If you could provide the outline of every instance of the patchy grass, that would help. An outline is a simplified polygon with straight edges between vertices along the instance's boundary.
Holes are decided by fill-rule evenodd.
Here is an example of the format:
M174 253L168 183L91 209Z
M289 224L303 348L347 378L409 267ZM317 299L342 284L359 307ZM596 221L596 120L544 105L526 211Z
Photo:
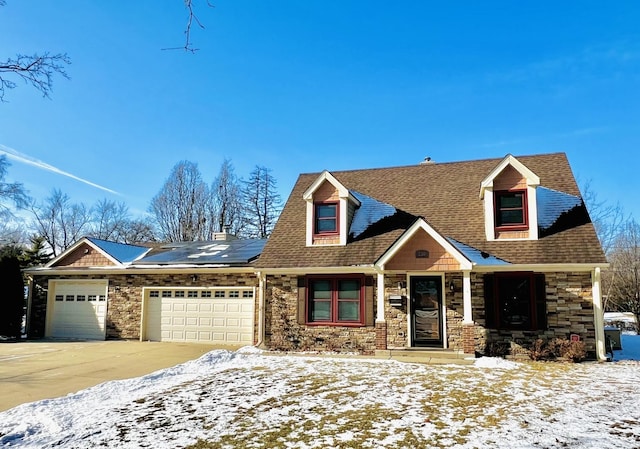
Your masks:
M254 374L265 382L278 378L286 392L254 403L242 413L234 416L227 428L208 438L201 438L187 449L258 448L298 447L303 448L351 448L382 447L393 448L422 447L449 447L469 443L469 436L479 427L489 432L517 419L519 428L528 428L531 424L528 416L534 409L536 415L548 418L559 410L551 402L532 405L530 398L539 394L540 387L553 387L555 378L568 368L558 364L523 364L524 369L500 372L448 367L430 367L395 364L375 366L376 376L368 376L365 369L361 374L339 375L301 367L282 376L263 367L256 368ZM381 386L380 381L381 374L389 380Z

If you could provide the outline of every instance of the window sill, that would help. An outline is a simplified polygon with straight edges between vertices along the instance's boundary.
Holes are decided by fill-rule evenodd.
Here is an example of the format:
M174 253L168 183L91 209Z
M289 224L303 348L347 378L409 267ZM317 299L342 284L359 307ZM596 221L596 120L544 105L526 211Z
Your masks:
M495 228L495 230L499 232L520 231L528 231L530 226L526 225L514 225L512 226L500 226Z
M334 327L365 327L365 324L360 322L356 323L352 322L307 322L306 325L308 326L317 327L321 326Z

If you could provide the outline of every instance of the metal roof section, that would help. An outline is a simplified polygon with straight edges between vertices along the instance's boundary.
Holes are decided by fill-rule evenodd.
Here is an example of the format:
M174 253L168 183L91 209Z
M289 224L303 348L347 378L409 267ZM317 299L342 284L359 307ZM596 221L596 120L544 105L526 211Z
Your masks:
M266 239L249 239L247 240L223 240L173 243L161 247L161 252L153 254L136 261L136 266L151 265L163 266L168 265L215 265L219 266L240 265L245 265L249 264L259 257L266 243Z
M91 237L87 237L86 239L101 250L122 264L127 264L131 263L145 254L150 250L150 248L141 246L119 243L95 238Z
M582 200L580 197L544 187L538 187L537 192L538 224L541 229L547 229L554 225L563 214L567 213L573 209L582 205Z
M358 237L362 234L374 224L379 222L385 218L393 216L397 213L397 209L391 205L377 200L361 193L354 191L349 191L353 196L360 201L360 207L356 209L352 221L349 232L349 236L354 239Z
M491 266L500 265L511 265L510 263L505 261L490 254L457 241L449 237L445 237L454 247L475 265L487 265Z

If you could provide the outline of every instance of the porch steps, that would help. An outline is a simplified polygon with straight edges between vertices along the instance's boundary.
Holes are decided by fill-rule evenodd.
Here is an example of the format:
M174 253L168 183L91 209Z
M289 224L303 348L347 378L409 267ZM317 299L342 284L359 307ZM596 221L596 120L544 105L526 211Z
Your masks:
M467 365L473 364L475 359L473 355L469 354L465 354L460 351L441 349L405 348L407 349L375 350L375 358L382 359L387 359L410 363L433 364L443 365L444 364Z

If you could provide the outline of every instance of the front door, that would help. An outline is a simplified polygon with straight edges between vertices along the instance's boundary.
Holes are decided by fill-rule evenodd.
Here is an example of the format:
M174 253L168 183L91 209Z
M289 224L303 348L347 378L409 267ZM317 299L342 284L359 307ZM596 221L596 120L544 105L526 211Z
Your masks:
M415 276L410 278L411 308L412 340L412 346L442 346L442 318L441 314L442 296L442 278L438 276Z

